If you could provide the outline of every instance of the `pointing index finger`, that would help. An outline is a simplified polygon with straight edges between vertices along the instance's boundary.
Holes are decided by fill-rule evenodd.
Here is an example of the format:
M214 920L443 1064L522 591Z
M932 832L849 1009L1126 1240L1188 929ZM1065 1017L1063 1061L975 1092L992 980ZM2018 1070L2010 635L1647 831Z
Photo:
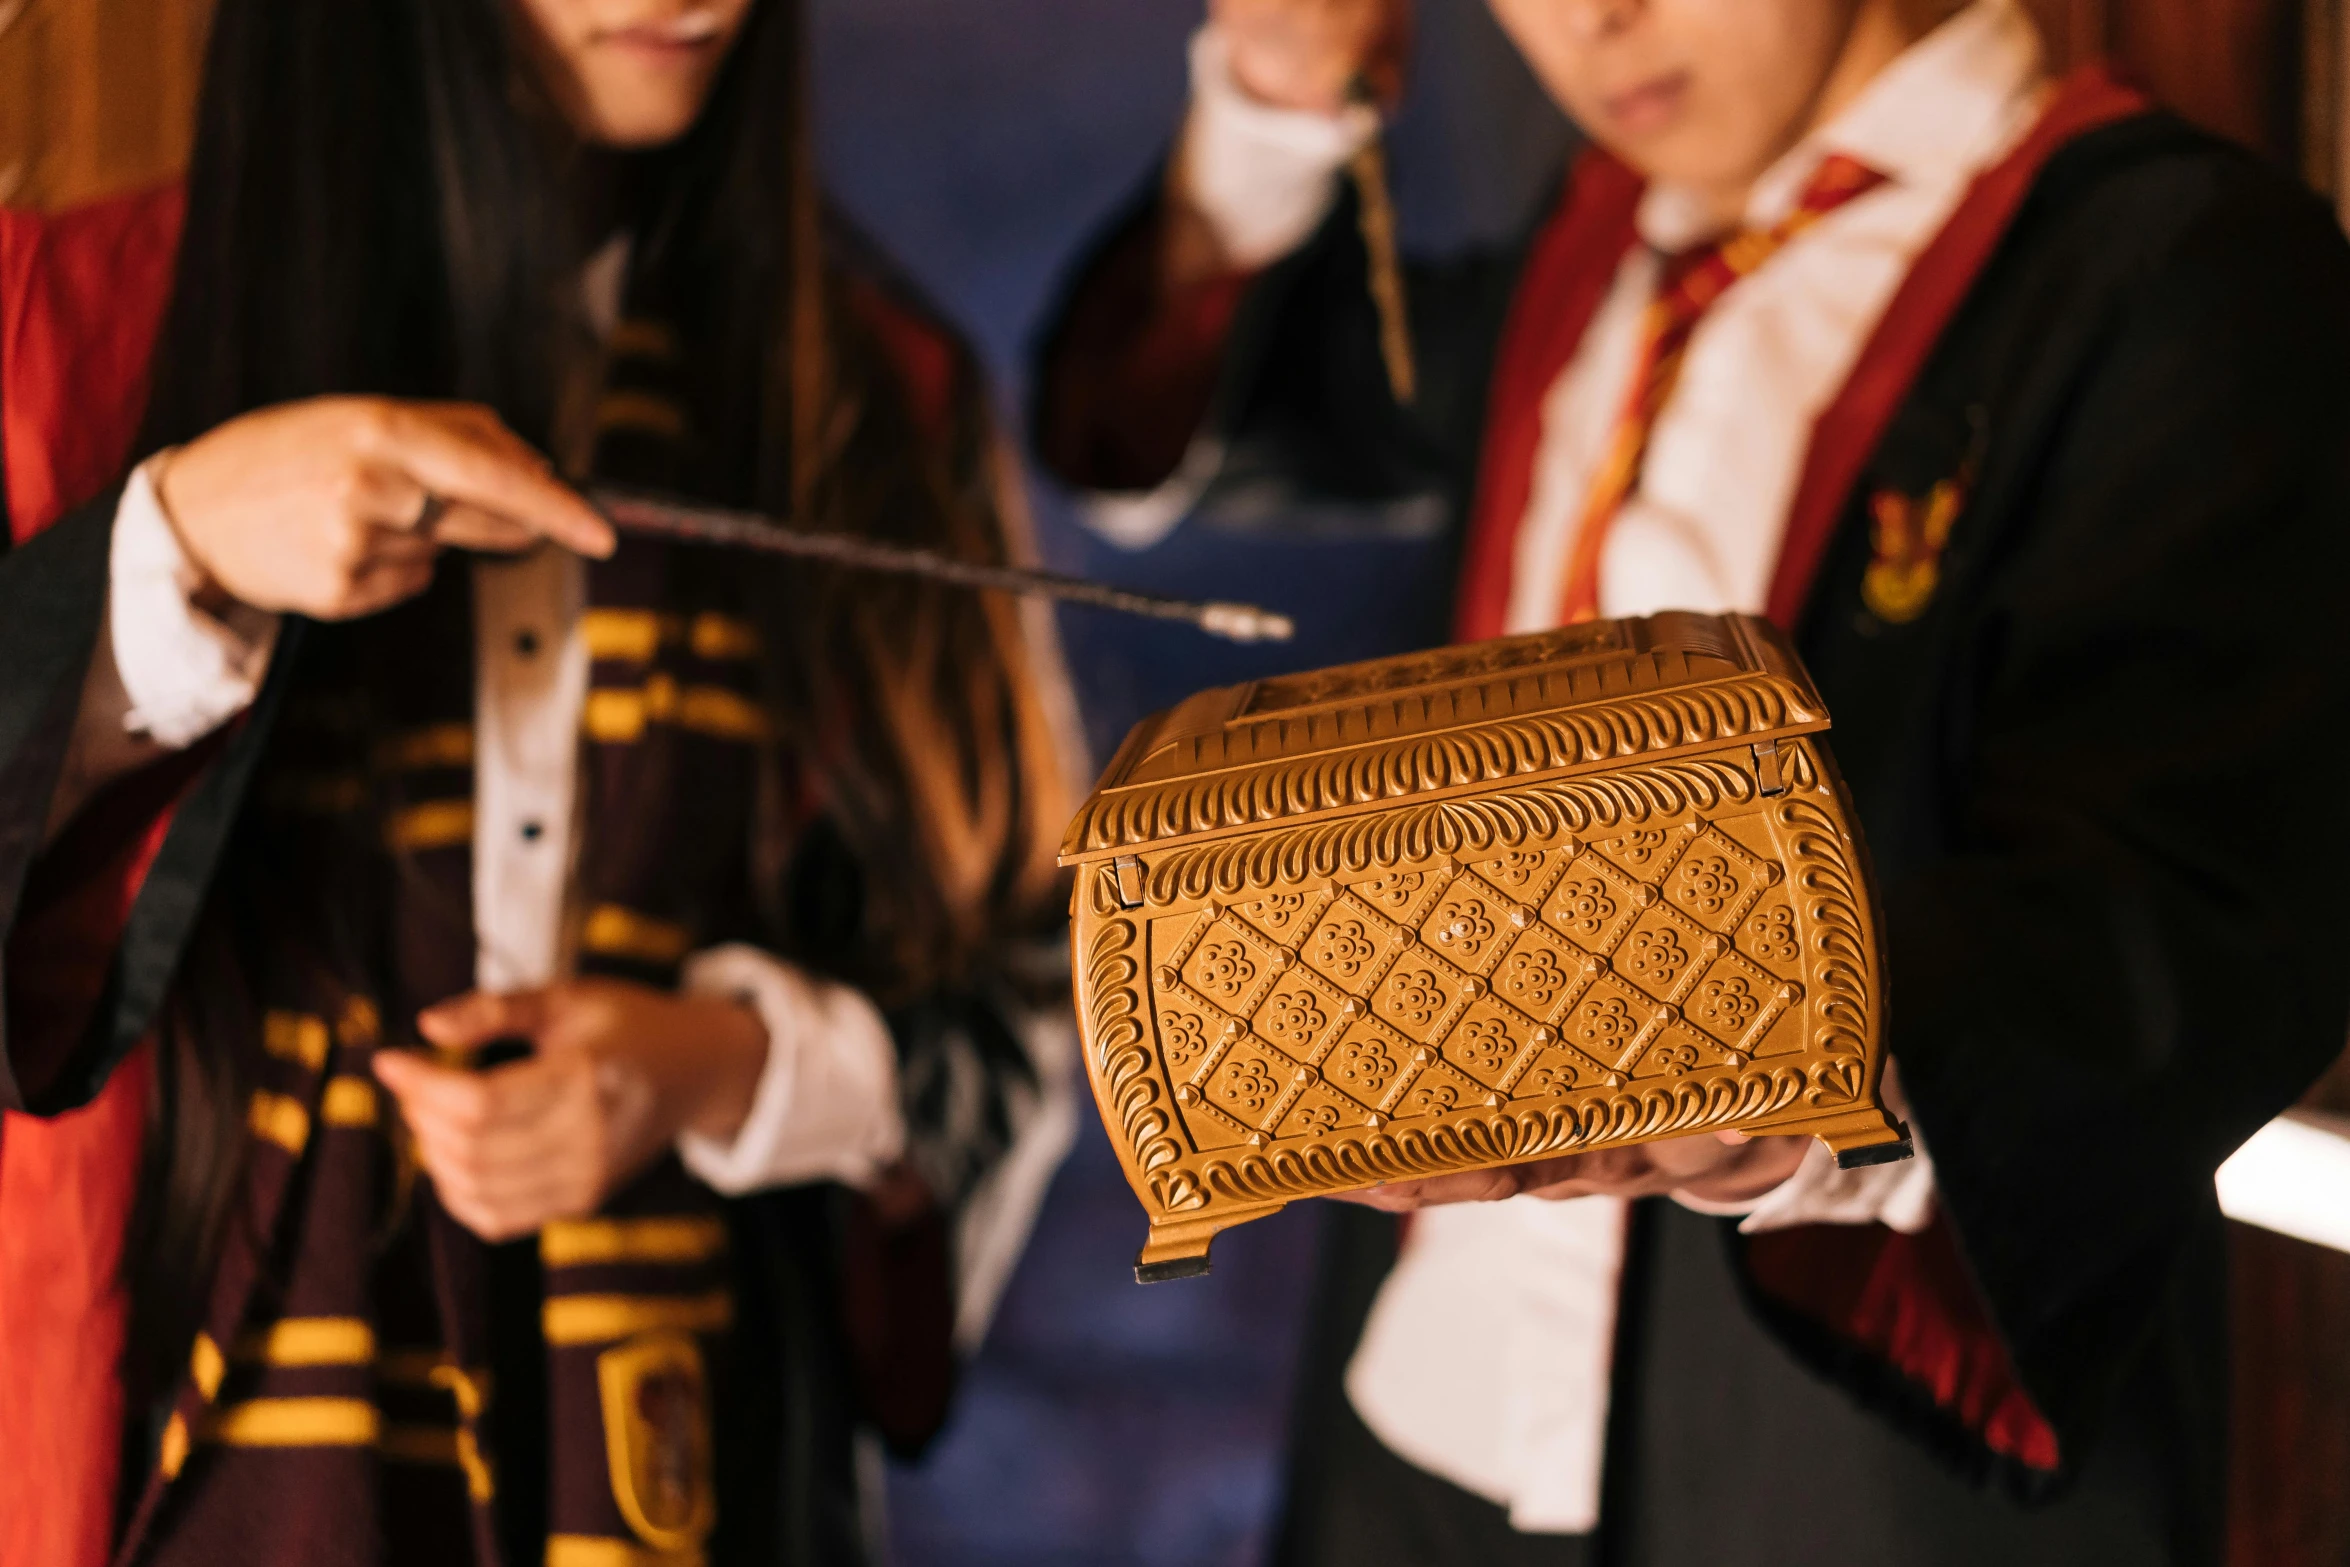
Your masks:
M385 456L400 466L431 494L499 515L565 547L594 558L608 558L617 543L612 526L581 497L554 475L542 458L505 427L466 410L442 406L411 406L399 409L377 427Z

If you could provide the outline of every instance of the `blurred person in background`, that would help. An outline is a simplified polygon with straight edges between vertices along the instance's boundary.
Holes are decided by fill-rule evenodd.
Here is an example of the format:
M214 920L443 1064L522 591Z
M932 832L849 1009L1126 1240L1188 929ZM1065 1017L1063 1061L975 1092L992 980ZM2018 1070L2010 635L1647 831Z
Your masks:
M1408 1230L1366 1213L1338 1232L1301 1410L1282 1560L1293 1564L2204 1563L2219 1559L2226 1471L2222 1237L2211 1172L2339 1052L2350 995L2337 961L2350 840L2307 784L2343 766L2344 671L2313 648L2350 557L2350 253L2322 205L2252 158L2165 115L2097 68L2054 80L2032 21L2008 0L1493 0L1536 75L1594 143L1522 246L1407 273L1417 397L1392 395L1354 202L1337 180L1400 81L1409 18L1400 0L1215 0L1191 50L1192 105L1165 171L1085 263L1043 348L1035 435L1046 464L1075 485L1199 504L1274 474L1308 497L1443 493L1465 549L1455 627L1464 640L1670 608L1767 614L1794 636L1837 723L1831 741L1865 824L1887 915L1892 1093L1918 1136L1914 1160L1849 1172L1804 1140L1699 1138L1372 1191L1368 1205L1414 1212Z
M954 1374L955 1253L1038 1097L1028 1047L1034 945L1058 946L1052 847L1067 812L1049 643L1013 605L931 586L617 537L570 484L617 481L991 560L1023 549L971 356L878 258L823 212L806 145L802 23L792 0L377 0L345 7L225 0L214 23L196 150L185 185L49 217L0 213L0 444L12 548L0 565L7 973L0 1107L0 1558L17 1567L105 1563L846 1562L862 1559L857 1432L913 1451L939 1426Z

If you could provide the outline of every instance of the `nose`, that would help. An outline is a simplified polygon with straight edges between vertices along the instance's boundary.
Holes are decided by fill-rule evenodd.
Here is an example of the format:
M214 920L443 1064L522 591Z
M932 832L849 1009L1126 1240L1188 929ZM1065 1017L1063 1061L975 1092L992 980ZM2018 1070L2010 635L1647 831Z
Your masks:
M1645 4L1645 0L1558 0L1565 27L1580 42L1592 42L1619 34L1631 24Z

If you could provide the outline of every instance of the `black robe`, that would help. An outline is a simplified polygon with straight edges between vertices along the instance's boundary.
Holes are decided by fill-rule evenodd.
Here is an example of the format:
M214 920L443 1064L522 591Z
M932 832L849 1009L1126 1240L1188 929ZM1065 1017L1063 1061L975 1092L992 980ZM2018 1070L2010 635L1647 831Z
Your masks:
M2040 1469L1993 1451L1951 1400L1758 1283L1754 1240L1665 1203L1643 1205L1629 1259L1600 1538L1524 1542L1528 1561L1680 1564L2214 1562L2221 1553L2227 1405L2217 1164L2340 1053L2349 1019L2350 839L2334 802L2304 791L2350 764L2350 664L2324 639L2350 565L2350 253L2321 204L2246 154L2163 115L2142 113L2072 138L2041 168L1847 493L1793 630L1829 710L1887 911L1891 1050L1935 1163L1940 1208L2016 1378L2055 1436L2060 1462ZM1388 398L1351 203L1305 247L1253 283L1234 316L1201 429L1223 454L1202 509L1278 494L1374 504L1432 495L1463 519L1475 490L1495 351L1524 250L1411 269L1410 304L1423 390L1410 411ZM1413 1516L1408 1484L1365 1460L1338 1380L1394 1246L1387 1220L1339 1217L1301 1408L1284 1556L1293 1562L1506 1559L1472 1542L1500 1513L1460 1491ZM1045 344L1036 424L1049 462L1076 483L1145 483L1114 413L1078 401L1156 213L1147 201L1092 259ZM1930 600L1898 623L1873 612L1863 586L1877 554L1865 497L1925 495L1950 480L1965 494ZM1386 1513L1384 1543L1366 1543L1350 1514Z
M288 617L256 703L212 737L102 788L52 843L43 840L91 660L105 625L117 485L13 547L0 484L0 949L12 966L0 974L0 1109L47 1118L87 1105L155 1025L201 950L207 905L236 890L241 866L286 840L266 785L304 741L300 714L319 669L341 667L355 639L415 637L393 708L427 688L450 687L456 711L471 718L471 621L464 595L440 593L467 565L447 557L435 590L388 615L336 626ZM1034 1086L1018 1021L1038 1000L1006 966L888 1007L912 1158L939 1200L911 1221L884 1222L872 1203L840 1186L813 1182L723 1200L732 1324L723 1374L712 1389L718 1524L707 1553L714 1563L861 1564L870 1542L855 1445L862 1431L909 1455L936 1434L954 1381L951 1219L1011 1141L1013 1100ZM787 927L727 933L790 939L792 958L821 973L861 967L863 866L825 815L780 821L786 801L744 805L706 765L677 793L660 790L660 820L621 820L613 834L649 851L677 848L677 825L718 883L749 896L755 856L734 851L750 833L772 829L789 847L772 900ZM535 1238L494 1249L487 1288L491 1360L503 1418L494 1519L505 1561L536 1561L549 1533L547 1348L539 1331L543 1271ZM170 1418L187 1397L175 1364L169 1386L132 1385L117 1503L140 1553L175 1521ZM124 883L122 850L168 813L168 826L123 918L98 918L111 940L101 952L81 929L69 945L83 973L23 972L24 931L86 918L84 888ZM869 309L884 323L933 344L960 391L976 368L927 317L877 292ZM445 953L440 994L471 982L470 929ZM173 1088L165 1077L151 1102L151 1122L170 1124ZM282 1511L309 1514L327 1501L297 1487ZM632 540L612 565L668 550ZM282 1545L257 1518L245 1548ZM103 389L119 369L102 363L87 379ZM724 564L699 560L695 580L724 575ZM470 880L460 863L449 888L462 901ZM192 1545L202 1560L220 1548L208 1534ZM204 1037L224 1053L252 1042ZM417 966L384 960L403 982ZM610 768L588 780L610 792Z

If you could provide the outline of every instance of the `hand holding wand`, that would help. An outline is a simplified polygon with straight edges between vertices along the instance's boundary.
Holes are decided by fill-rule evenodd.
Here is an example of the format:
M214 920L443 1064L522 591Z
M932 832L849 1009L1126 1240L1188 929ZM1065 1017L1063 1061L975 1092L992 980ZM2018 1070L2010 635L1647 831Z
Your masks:
M1291 617L1242 602L1189 600L1141 592L1036 569L962 561L931 551L830 533L799 532L761 514L702 507L628 491L599 487L586 490L586 499L621 533L709 546L741 548L817 560L852 569L911 575L970 588L1048 597L1134 615L1190 623L1210 635L1238 643L1290 640L1295 630Z

